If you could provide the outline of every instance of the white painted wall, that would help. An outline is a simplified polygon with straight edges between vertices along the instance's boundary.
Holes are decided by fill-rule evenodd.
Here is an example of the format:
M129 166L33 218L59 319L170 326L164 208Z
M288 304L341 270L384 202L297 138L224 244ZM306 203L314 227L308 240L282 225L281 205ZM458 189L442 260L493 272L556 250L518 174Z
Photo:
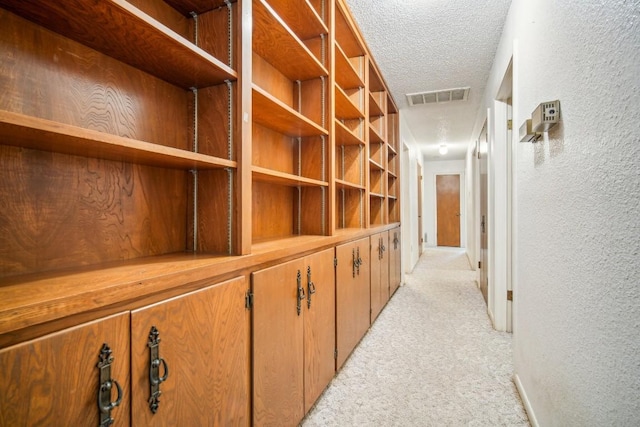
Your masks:
M419 258L418 235L418 186L417 182L418 164L423 165L422 155L415 139L408 127L401 110L400 113L400 139L402 146L400 147L401 173L401 209L402 231L402 272L411 272L417 263Z
M455 174L460 174L460 189L461 237L461 247L466 247L467 236L466 233L466 174L465 170L466 164L465 160L453 160L449 161L425 161L423 172L424 179L423 192L423 216L424 222L423 229L427 236L424 246L431 247L437 246L436 231L436 175Z
M490 108L514 51L514 81L513 116L516 129L540 102L560 99L562 122L539 144L514 143L513 275L514 301L513 311L515 379L534 425L565 426L640 425L640 231L640 2L636 0L514 0L487 86L484 102ZM484 111L478 115L474 135L478 134L486 116Z

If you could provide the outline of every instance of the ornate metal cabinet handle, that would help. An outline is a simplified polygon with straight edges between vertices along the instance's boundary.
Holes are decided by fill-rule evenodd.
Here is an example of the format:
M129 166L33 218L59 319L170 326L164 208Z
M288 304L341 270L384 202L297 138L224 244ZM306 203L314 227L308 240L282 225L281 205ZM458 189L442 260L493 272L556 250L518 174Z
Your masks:
M168 366L165 360L159 357L159 345L160 341L158 329L154 326L152 326L149 335L149 340L147 344L149 348L150 352L149 378L150 380L150 397L148 401L151 412L155 414L159 408L159 398L161 394L160 385L162 383L168 378L169 372ZM160 377L160 365L163 365L164 375Z
M303 286L302 288L301 279L301 274L300 270L298 270L297 275L297 314L300 315L301 313L301 301L305 299L305 292Z
M316 291L315 284L312 282L311 277L311 268L312 267L308 266L307 273L307 301L308 309L310 309L311 305L311 300L313 293L314 295Z
M99 355L99 360L97 367L99 370L99 384L97 398L97 402L100 413L100 422L99 426L106 427L113 424L114 420L111 416L111 411L122 403L123 392L121 387L116 380L111 378L111 365L113 362L112 349L104 342ZM116 401L111 402L112 389L115 384L117 392Z

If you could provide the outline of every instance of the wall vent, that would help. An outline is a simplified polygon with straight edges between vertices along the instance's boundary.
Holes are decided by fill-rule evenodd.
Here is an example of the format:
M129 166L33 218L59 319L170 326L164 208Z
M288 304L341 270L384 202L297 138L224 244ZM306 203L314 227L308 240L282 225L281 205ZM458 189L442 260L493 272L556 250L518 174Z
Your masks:
M410 106L423 105L425 104L450 102L459 101L467 101L470 87L461 87L463 88L458 88L443 90L406 94L406 96Z

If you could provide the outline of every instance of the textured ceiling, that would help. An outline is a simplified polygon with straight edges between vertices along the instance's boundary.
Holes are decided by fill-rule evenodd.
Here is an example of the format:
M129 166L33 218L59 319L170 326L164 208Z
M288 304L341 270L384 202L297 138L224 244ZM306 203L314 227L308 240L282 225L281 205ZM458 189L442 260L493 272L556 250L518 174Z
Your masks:
M469 142L475 137L471 134L511 0L386 0L382 1L362 0L346 0L380 69L426 160L442 160L463 159ZM454 88L470 86L468 101L408 107L405 94L410 93ZM438 147L443 141L449 145L449 153L445 156L438 155Z

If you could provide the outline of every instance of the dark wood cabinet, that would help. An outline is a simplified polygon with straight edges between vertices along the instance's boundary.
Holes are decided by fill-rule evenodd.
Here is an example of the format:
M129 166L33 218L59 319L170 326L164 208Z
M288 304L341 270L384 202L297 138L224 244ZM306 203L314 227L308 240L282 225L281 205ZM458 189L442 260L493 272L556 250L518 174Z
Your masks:
M336 275L336 300L337 360L336 364L337 370L341 367L370 326L370 282L369 237L349 243L337 246L336 251L337 266Z
M296 426L334 375L335 327L335 291L333 250L329 249L315 254L252 273L253 302L253 426Z

